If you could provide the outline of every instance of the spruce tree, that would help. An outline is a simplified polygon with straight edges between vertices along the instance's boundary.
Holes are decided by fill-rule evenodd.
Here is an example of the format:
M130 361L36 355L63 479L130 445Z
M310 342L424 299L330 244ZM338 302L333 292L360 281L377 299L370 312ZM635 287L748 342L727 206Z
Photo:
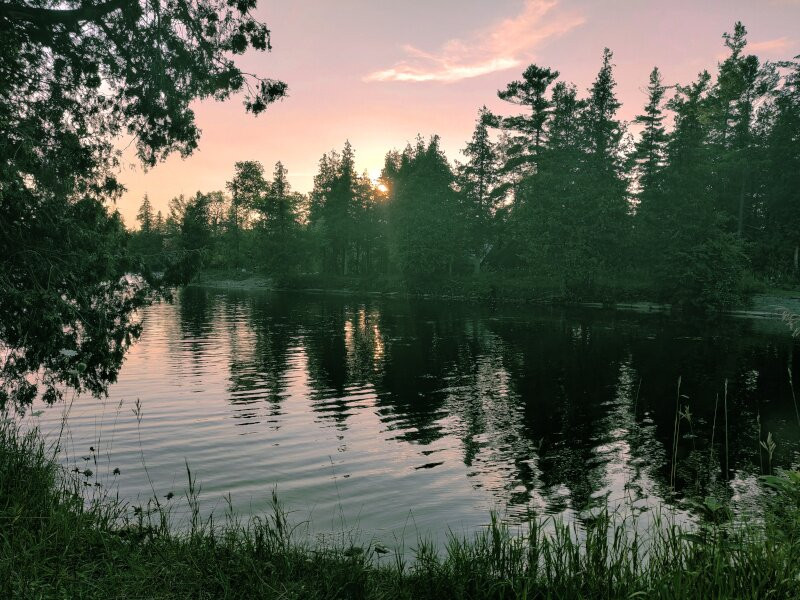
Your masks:
M154 220L152 205L147 194L146 193L137 213L137 220L140 224L140 231L144 234L149 234L153 228Z
M663 107L664 98L666 90L658 67L654 67L650 74L649 83L647 88L648 100L643 113L636 116L634 122L642 126L641 135L635 145L634 158L634 167L638 190L638 195L640 202L646 202L647 197L656 192L658 185L658 177L665 164L667 137L666 131L663 123L665 118Z
M499 155L489 135L489 124L496 121L485 106L481 108L473 135L463 152L468 161L460 166L458 180L461 196L467 248L475 273L480 271L481 265L492 247L493 241L493 217L498 198L496 191L499 180Z

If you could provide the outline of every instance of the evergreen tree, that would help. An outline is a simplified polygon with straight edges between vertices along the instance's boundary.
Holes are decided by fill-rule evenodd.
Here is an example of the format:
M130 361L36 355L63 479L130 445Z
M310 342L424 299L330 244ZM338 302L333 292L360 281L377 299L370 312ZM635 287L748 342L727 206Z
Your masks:
M315 184L311 202L311 223L321 248L323 270L329 273L348 275L354 267L352 263L353 259L358 260L356 255L357 221L359 214L359 208L362 204L361 187L361 178L355 173L354 152L348 140L345 145L341 155L333 152L323 156L320 162L320 170L315 179Z
M158 233L163 235L165 226L164 218L161 209L156 214L153 225L154 230Z
M667 164L663 172L663 184L658 198L654 201L650 210L655 226L649 230L651 249L643 253L647 261L647 267L654 275L663 299L677 305L696 308L727 306L740 300L740 284L746 264L746 259L740 239L727 231L725 215L715 205L713 187L709 184L713 179L718 157L717 148L711 141L713 129L710 125L716 102L708 73L703 71L695 83L688 86L677 86L675 95L667 105L675 112L675 126L668 143Z
M338 169L331 183L331 188L326 205L326 219L328 223L328 242L333 252L335 273L348 275L348 261L350 257L350 247L354 226L354 209L356 197L355 189L356 179L354 160L354 152L348 140L343 149Z
M288 179L288 171L279 160L275 166L272 180L269 184L267 190L255 207L262 217L259 222L260 244L262 262L271 273L285 274L298 263L299 257L298 239L296 235L297 213L300 196L292 191Z
M528 108L530 113L503 118L502 125L505 129L515 132L509 150L509 159L505 166L505 170L510 171L521 169L525 173L534 168L539 153L546 141L546 124L548 120L551 104L546 95L548 87L560 76L558 72L532 64L523 72L522 79L509 83L505 89L498 91L498 98Z
M624 165L622 142L625 130L615 115L620 106L615 93L616 83L613 76L612 52L607 48L603 52L602 65L592 86L583 115L585 141L587 153L583 185L582 195L587 201L584 208L585 214L581 220L588 218L586 236L590 248L592 262L601 263L606 276L626 267L629 256L630 228L629 215L630 209Z
M149 234L153 228L154 222L153 209L147 193L145 195L137 213L137 220L140 224L140 229L142 233Z
M612 52L606 47L603 52L602 66L590 89L590 94L584 114L586 140L589 149L596 159L596 163L612 169L618 164L619 156L619 146L623 133L620 123L615 117L620 104L616 97L614 90L616 85L613 75Z
M164 227L163 218L159 210L158 217L154 217L152 206L149 197L145 195L137 213L137 220L140 224L139 231L133 232L130 243L130 249L132 254L137 257L145 272L150 273L163 270L165 263L165 258L163 254L163 245Z
M270 221L274 223L277 230L284 234L288 229L290 225L294 220L294 202L296 198L292 193L290 185L287 178L288 171L279 160L275 166L273 174L273 179L269 186L267 197L269 208L268 212Z
M741 22L736 22L733 33L724 33L723 38L730 55L719 64L717 81L709 97L710 143L714 145L714 158L715 166L713 183L717 208L730 217L731 229L744 236L750 220L758 185L754 176L758 171L757 163L761 158L758 152L753 128L756 115L755 108L757 103L772 93L777 82L777 74L771 64L762 65L756 56L744 54L747 31Z
M467 157L467 162L459 168L458 181L463 205L464 219L466 230L466 243L475 273L479 272L483 261L491 250L494 241L493 218L498 198L497 189L500 168L498 152L490 138L488 126L495 120L485 106L480 110L478 120L471 140L462 153Z
M766 158L763 179L763 223L759 246L758 259L762 272L772 278L796 282L800 276L800 73L800 60L781 62L780 67L786 71L781 88L777 91L772 118L767 130L764 152Z
M209 199L207 195L197 192L195 196L185 203L183 212L181 216L180 231L178 238L177 256L167 270L166 279L172 283L184 284L190 282L195 275L202 269L207 259L212 240L209 222Z
M427 146L419 137L414 148L409 147L404 151L393 184L394 189L391 213L391 229L393 237L393 254L401 274L411 286L424 285L441 276L451 275L454 271L458 258L463 255L462 232L458 217L459 212L457 195L453 188L454 176L445 156L440 147L438 136L433 136Z
M649 84L647 89L648 101L642 114L636 116L634 122L642 126L640 138L635 145L634 158L634 168L639 192L638 194L640 202L646 202L647 197L655 192L658 186L658 177L665 164L667 139L666 131L663 123L665 118L662 106L666 90L658 67L654 67L650 74Z
M525 178L518 187L516 205L510 221L522 255L533 272L557 281L562 292L573 294L598 293L598 284L622 268L628 254L628 210L621 149L622 128L615 115L619 104L615 95L610 51L605 49L601 68L586 100L578 100L574 86L558 83L553 90L551 115L547 124L548 143L540 152L538 171Z
M326 207L328 198L332 188L332 184L339 164L339 155L334 150L329 153L324 153L319 162L318 172L314 178L314 185L309 200L309 213L308 220L309 240L313 255L318 257L320 270L329 272L333 270L331 266L332 259L330 250L327 243L329 225L326 220Z

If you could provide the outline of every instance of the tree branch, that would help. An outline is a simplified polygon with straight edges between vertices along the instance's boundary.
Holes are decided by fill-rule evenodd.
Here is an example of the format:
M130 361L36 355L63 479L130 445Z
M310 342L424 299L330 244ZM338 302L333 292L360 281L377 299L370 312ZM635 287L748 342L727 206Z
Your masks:
M5 18L11 20L28 22L41 26L48 26L60 24L65 25L76 25L82 22L99 20L106 15L131 4L131 0L110 0L100 4L84 4L78 8L70 9L52 9L33 7L26 4L11 4L6 1L0 2L0 18Z

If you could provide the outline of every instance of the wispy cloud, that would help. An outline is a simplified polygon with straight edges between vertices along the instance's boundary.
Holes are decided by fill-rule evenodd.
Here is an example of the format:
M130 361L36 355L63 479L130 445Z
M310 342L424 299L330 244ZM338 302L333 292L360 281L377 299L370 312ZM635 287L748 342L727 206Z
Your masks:
M439 82L453 82L519 66L532 57L533 50L547 39L561 35L584 23L584 18L580 13L557 11L559 0L525 0L522 12L517 16L503 20L488 28L475 32L466 39L450 39L436 52L428 53L409 45L403 47L406 58L390 68L373 72L365 77L364 81Z
M746 49L754 53L773 54L781 54L786 53L796 46L796 41L784 36L779 38L758 42L749 42Z

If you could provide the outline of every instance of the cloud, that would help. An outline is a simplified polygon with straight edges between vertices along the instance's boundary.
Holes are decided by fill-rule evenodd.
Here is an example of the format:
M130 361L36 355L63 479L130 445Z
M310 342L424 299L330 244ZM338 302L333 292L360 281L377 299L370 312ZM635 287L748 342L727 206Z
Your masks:
M747 50L754 53L775 54L783 54L794 48L796 44L795 41L786 37L781 37L775 39L752 43L748 43Z
M584 17L576 12L555 12L559 0L525 0L522 12L515 17L502 20L490 27L473 33L467 40L453 39L446 42L437 52L428 53L408 44L402 48L407 57L390 68L373 72L365 77L365 81L376 81L425 82L432 81L449 83L519 66L531 58L533 50L546 40L563 34L584 23Z

